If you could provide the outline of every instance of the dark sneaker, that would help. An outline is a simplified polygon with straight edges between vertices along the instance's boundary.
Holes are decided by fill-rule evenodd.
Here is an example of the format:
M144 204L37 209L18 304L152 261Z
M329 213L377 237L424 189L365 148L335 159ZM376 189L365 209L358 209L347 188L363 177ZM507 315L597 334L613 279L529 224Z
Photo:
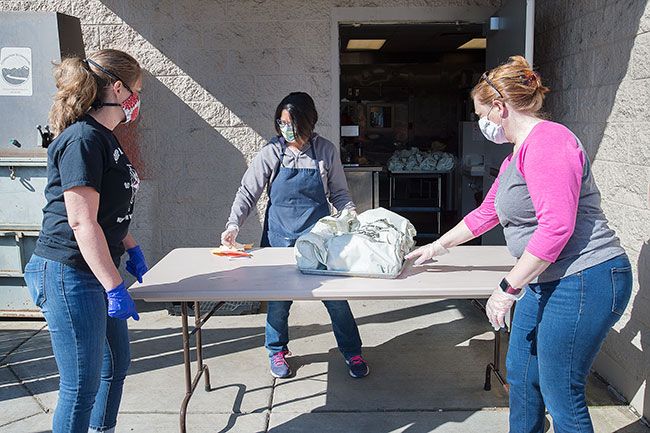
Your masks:
M290 351L282 351L275 354L270 357L270 368L272 376L279 378L285 378L291 375L291 371L289 366L285 358L286 356L290 355Z
M346 359L346 364L348 365L349 371L350 376L354 378L361 378L367 376L369 373L369 367L367 363L360 354Z

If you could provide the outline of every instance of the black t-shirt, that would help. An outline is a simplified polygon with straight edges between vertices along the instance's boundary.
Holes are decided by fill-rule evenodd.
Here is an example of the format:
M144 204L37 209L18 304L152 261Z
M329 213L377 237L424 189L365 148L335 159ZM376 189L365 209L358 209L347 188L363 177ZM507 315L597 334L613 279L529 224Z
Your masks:
M87 114L67 128L52 142L48 149L47 177L48 181L45 191L47 203L43 210L44 216L40 235L34 253L42 257L87 270L89 269L81 254L72 229L69 224L63 196L64 191L80 186L92 187L99 192L100 198L97 220L105 235L112 259L117 267L124 252L122 241L126 237L132 215L135 196L139 186L139 179L137 174L113 133Z

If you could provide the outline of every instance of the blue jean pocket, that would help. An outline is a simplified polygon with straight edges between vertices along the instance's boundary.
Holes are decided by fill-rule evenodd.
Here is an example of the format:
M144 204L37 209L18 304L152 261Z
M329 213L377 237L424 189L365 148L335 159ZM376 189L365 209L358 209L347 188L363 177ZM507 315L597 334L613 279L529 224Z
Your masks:
M619 315L622 315L626 308L631 296L632 286L632 274L631 267L628 266L624 267L611 269L612 291L612 312Z
M24 274L24 278L31 297L34 303L37 307L42 308L46 300L45 277L46 266L47 262L43 260L35 260L32 258L25 267Z

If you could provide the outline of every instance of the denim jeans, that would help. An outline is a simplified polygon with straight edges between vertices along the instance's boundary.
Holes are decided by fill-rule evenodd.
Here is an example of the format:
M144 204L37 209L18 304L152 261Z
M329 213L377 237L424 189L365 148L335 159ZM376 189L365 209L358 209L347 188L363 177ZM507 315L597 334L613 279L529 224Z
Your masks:
M593 433L593 428L585 397L586 380L593 362L610 328L619 320L629 301L632 288L632 273L627 255L622 255L556 281L529 285L529 289L522 299L516 304L507 357L507 378L510 385L510 433L543 433L546 408L552 417L555 433Z
M337 342L338 348L346 359L361 354L361 348L362 344L357 325L347 301L323 301L331 319L333 331ZM270 356L281 351L287 350L289 339L288 317L292 301L269 301L266 325L265 344Z
M48 325L54 354L60 375L59 396L53 422L53 433L85 433L89 431L107 431L115 426L124 381L130 361L128 333L126 321L107 317L107 303L104 289L92 273L33 255L25 269L25 279L32 298L37 306L42 310Z

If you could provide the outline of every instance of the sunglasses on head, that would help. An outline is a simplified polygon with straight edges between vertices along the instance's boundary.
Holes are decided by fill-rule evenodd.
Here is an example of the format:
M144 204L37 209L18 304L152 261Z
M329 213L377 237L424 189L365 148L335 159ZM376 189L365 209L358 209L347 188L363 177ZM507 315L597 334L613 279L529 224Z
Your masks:
M500 98L504 98L503 94L498 89L489 78L488 76L488 72L486 70L481 77L480 81L484 81L491 87L496 91Z

